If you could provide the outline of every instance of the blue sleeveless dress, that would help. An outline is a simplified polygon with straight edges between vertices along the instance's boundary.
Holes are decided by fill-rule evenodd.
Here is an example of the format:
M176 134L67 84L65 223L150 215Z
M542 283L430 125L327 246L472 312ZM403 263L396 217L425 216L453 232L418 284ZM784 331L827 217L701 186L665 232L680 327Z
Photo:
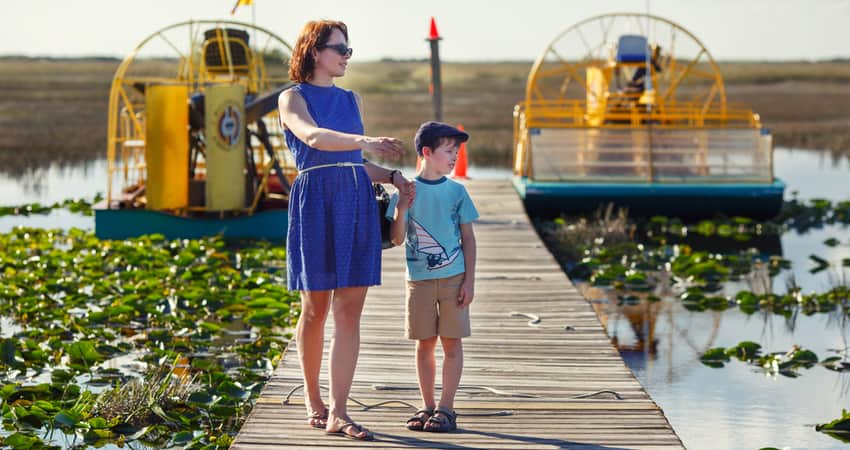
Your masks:
M381 262L381 241L377 204L370 178L363 167L326 167L299 174L291 189L289 203L289 221L287 237L287 261L288 289L311 291L380 284ZM319 127L355 134L363 134L363 126L354 93L334 86L324 87L303 83L290 88L303 95L310 114ZM284 133L288 148L293 152L298 170L303 170L314 166L342 162L363 163L361 149L346 151L323 151L308 146L287 129Z

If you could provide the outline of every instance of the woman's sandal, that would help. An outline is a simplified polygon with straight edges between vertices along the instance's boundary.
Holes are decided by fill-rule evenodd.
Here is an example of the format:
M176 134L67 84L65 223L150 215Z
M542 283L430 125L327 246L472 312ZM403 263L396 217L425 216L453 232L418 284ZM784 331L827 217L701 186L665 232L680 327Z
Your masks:
M341 425L337 431L326 431L326 435L333 435L342 436L350 439L364 441L372 441L375 439L373 433L362 426L352 421L346 422ZM361 432L364 435L360 436ZM355 432L349 432L353 430Z
M426 422L423 427L423 430L427 432L448 432L456 430L456 420L457 416L456 412L441 408L438 407L430 418Z
M326 407L323 412L314 412L308 415L306 419L309 426L314 427L312 428L322 429L326 428L329 415L329 411Z
M408 418L406 424L406 428L412 431L422 431L426 422L432 417L434 413L434 409L430 408L423 408L416 411L412 417Z

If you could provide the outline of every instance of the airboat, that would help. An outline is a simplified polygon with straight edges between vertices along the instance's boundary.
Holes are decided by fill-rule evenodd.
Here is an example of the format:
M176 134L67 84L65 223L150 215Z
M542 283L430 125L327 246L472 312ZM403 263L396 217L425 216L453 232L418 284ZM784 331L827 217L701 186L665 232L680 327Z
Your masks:
M585 212L610 204L628 208L630 214L702 217L719 214L764 218L776 216L782 205L784 182L774 177L772 137L757 114L745 105L728 103L721 72L708 50L691 32L664 18L646 14L619 13L596 16L573 25L555 37L536 60L528 76L525 98L514 107L514 138L513 183L530 214L544 216Z
M216 235L228 238L285 240L289 188L297 172L284 142L277 114L277 96L290 86L287 65L292 46L275 34L254 25L231 21L201 21L183 22L163 28L144 39L121 63L115 73L110 90L107 141L108 180L105 200L95 206L95 234L102 239L119 239L157 233L169 238L193 238Z

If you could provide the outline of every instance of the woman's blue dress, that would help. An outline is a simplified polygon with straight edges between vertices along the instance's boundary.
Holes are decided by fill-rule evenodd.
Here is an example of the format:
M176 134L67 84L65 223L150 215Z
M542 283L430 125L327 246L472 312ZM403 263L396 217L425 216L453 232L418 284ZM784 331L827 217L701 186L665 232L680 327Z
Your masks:
M287 237L287 263L288 289L311 291L380 284L381 260L381 241L377 203L371 182L364 167L321 167L299 175L292 186L289 202L289 221ZM310 114L319 127L355 134L363 134L363 126L354 94L350 91L333 86L325 87L303 83L290 88L303 95ZM319 165L341 162L363 163L361 149L346 151L323 151L308 146L287 129L284 133L287 145L294 154L298 170L302 170Z

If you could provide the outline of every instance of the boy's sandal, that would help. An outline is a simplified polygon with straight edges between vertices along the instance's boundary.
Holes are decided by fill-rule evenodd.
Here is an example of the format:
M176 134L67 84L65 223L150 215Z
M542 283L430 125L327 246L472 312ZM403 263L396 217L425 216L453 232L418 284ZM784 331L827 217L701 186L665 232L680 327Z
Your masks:
M406 428L413 431L422 431L427 420L431 418L434 413L434 409L430 408L423 408L416 411L412 417L408 418L406 424Z
M373 441L374 437L373 433L362 426L352 421L343 424L335 431L326 431L326 435L333 435L342 436L350 439L364 441Z
M448 432L453 431L457 428L456 421L457 414L453 411L438 407L430 418L426 422L423 427L423 430L429 432Z
M326 407L323 412L313 412L307 416L307 421L308 425L314 428L321 429L326 428L329 415L329 411Z

